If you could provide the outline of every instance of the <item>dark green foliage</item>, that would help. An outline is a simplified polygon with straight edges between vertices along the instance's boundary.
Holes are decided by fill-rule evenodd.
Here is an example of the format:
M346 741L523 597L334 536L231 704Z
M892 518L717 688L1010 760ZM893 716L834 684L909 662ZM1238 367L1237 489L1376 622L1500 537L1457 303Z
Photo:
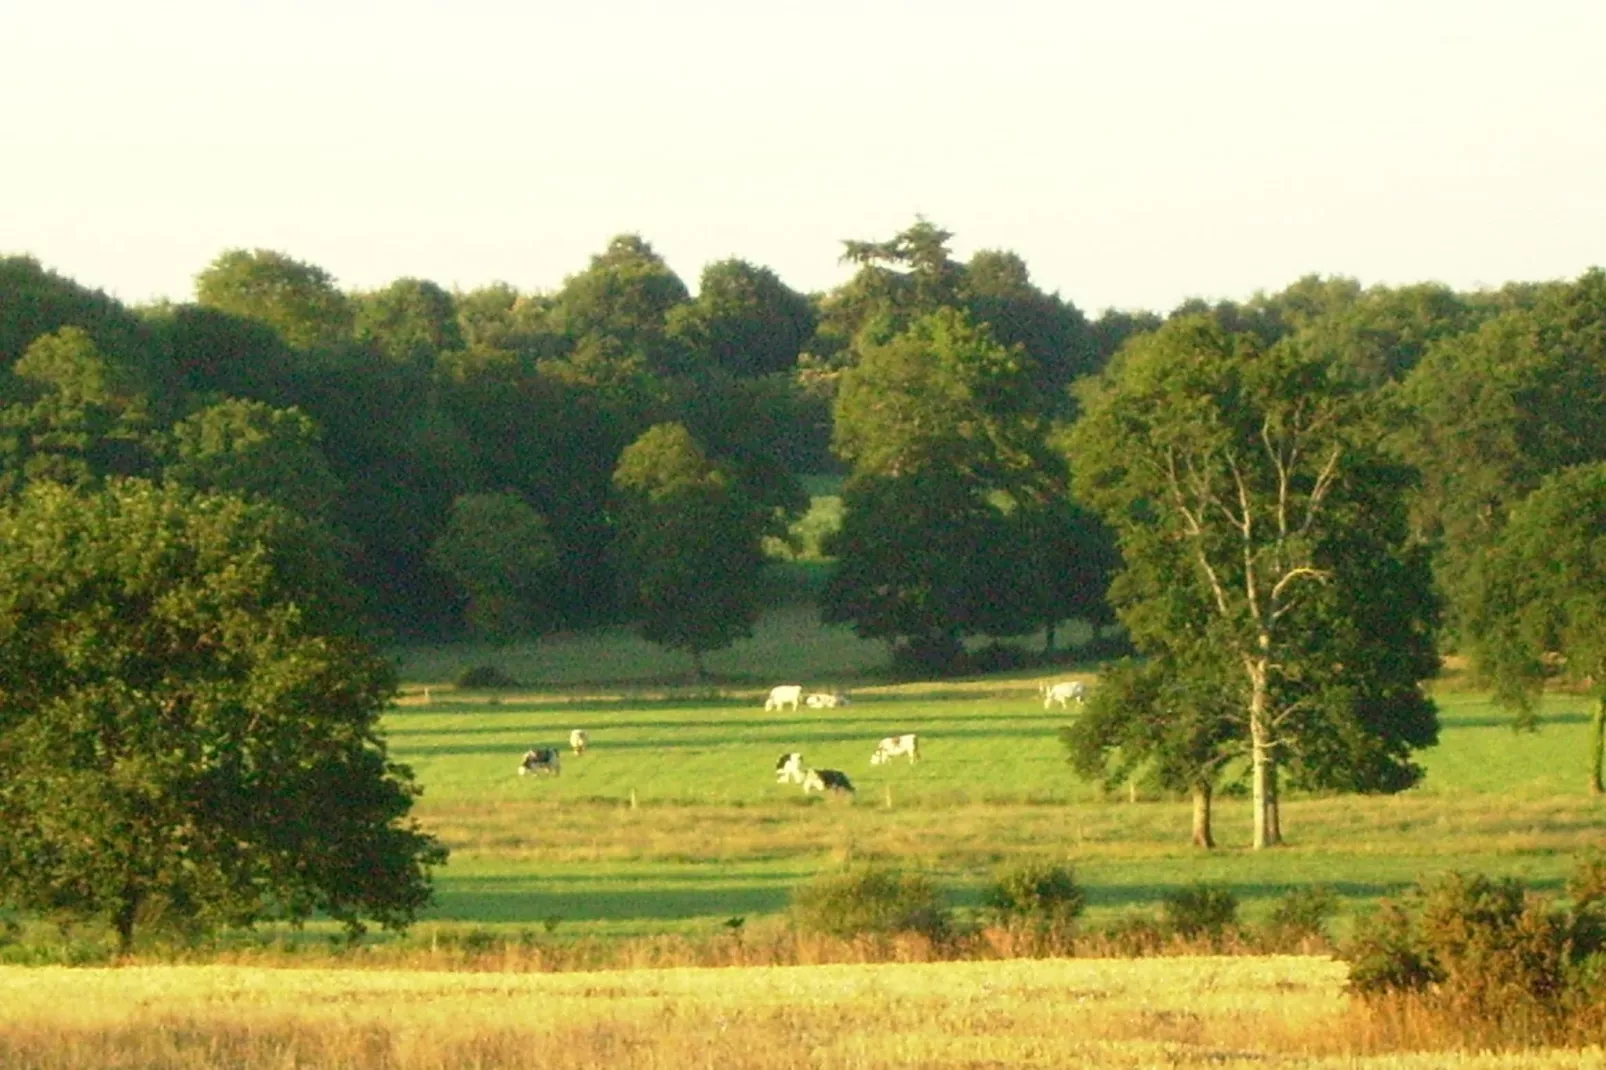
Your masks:
M1312 945L1323 946L1330 942L1326 923L1338 912L1339 902L1336 892L1321 885L1290 890L1277 901L1269 917L1258 926L1255 935L1257 944L1267 952L1296 952L1305 950Z
M250 500L273 502L313 520L327 520L334 510L341 487L327 465L316 425L300 411L276 409L260 402L227 399L197 412L173 426L162 475L165 480L197 490L237 494Z
M1070 867L1036 859L1016 863L996 872L992 884L983 894L983 905L1002 921L1061 927L1070 925L1084 911L1086 898Z
M489 690L513 688L520 686L519 682L499 667L492 665L476 665L468 668L459 673L455 681L456 687L466 690Z
M318 528L279 508L135 481L115 481L93 496L42 483L0 511L0 904L108 922L125 950L145 925L194 931L323 913L360 932L365 918L396 928L407 925L430 898L428 868L444 860L444 850L406 818L417 789L407 768L390 762L378 724L396 686L389 666L353 629L352 600Z
M949 937L953 923L934 883L928 877L872 866L821 875L792 893L792 916L801 930L843 938L862 936L888 936L904 932L917 933L937 942Z
M805 296L789 288L770 270L733 259L708 265L703 271L696 300L674 308L669 317L669 332L692 352L695 364L744 378L790 372L816 324L813 307Z
M37 338L70 326L83 330L99 350L124 363L137 363L141 355L151 355L151 341L135 314L102 291L92 291L43 267L35 258L23 256L0 257L0 372L9 368Z
M556 550L545 520L518 496L509 494L477 494L461 496L453 503L447 526L429 552L430 564L458 587L466 597L465 618L472 633L489 638L510 638L552 621L550 589L556 585Z
M1199 882L1169 891L1162 899L1162 917L1167 930L1186 940L1207 940L1216 945L1236 927L1238 903L1236 896L1226 887Z
M437 285L425 280L403 278L380 290L354 297L354 336L358 341L372 345L388 358L399 363L427 367L433 365L440 353L463 348L464 343L452 297Z
M698 677L705 675L702 656L749 634L758 614L759 572L764 562L760 540L770 521L723 466L713 463L681 424L664 424L650 429L622 453L615 474L617 533L615 560L622 598L646 640L691 654Z

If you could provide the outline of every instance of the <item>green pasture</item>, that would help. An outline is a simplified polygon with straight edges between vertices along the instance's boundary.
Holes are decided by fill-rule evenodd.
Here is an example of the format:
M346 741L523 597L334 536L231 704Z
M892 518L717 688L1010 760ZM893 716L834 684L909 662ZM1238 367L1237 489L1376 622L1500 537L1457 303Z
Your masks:
M1027 854L1070 862L1088 889L1090 921L1156 905L1168 890L1199 880L1229 884L1252 919L1290 888L1321 883L1336 890L1345 902L1342 930L1358 911L1426 876L1455 868L1517 877L1558 892L1579 848L1606 842L1606 804L1583 793L1588 699L1560 694L1547 699L1541 731L1517 734L1508 715L1475 692L1441 694L1442 744L1419 756L1428 773L1419 788L1394 797L1287 797L1284 810L1285 848L1251 853L1248 806L1240 797L1217 800L1217 851L1190 849L1186 801L1102 790L1074 778L1064 761L1056 730L1075 712L1044 711L1035 688L1040 681L1097 677L1091 664L942 682L894 682L885 678L881 648L807 623L799 607L771 616L752 641L710 659L714 680L691 682L677 660L620 635L558 638L524 648L411 650L402 656L406 693L386 722L394 755L414 768L425 791L416 814L454 850L438 879L433 921L511 927L551 926L568 935L710 931L736 915L760 924L784 911L792 889L821 871L854 860L878 860L933 874L959 906L974 906L996 866ZM804 797L797 786L775 784L774 761L788 750L801 750L810 766L844 769L859 789L851 802ZM839 709L766 712L763 693L778 681L852 690L853 704ZM529 686L500 694L458 692L447 683L463 666L492 660ZM868 760L878 738L907 730L921 736L922 761L873 767ZM524 750L537 745L565 747L561 777L520 777L514 772ZM565 751L570 728L589 731L592 750L577 759Z

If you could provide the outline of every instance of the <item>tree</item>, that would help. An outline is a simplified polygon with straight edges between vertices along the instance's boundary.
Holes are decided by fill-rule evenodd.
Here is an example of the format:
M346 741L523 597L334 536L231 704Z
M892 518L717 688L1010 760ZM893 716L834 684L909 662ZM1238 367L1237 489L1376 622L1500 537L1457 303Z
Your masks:
M196 303L260 322L275 328L289 345L303 349L333 346L351 339L353 318L350 300L334 286L331 276L325 270L275 251L234 249L224 252L196 277Z
M1032 578L1057 569L1081 604L1085 563L1055 559L1075 538L1060 521L1075 520L1057 504L1065 499L1064 462L1049 448L1046 423L1034 406L1034 385L1021 347L1006 348L959 310L944 308L915 320L906 331L865 350L859 363L843 373L835 409L833 448L853 469L843 495L843 528L835 544L839 562L823 603L827 620L851 620L860 635L885 639L921 667L945 671L961 650L960 639L973 634L1017 635L1059 616L1039 599Z
M1046 294L1032 284L1026 264L1016 253L985 249L973 255L964 267L959 298L974 321L988 325L997 339L1007 347L1019 345L1029 358L1043 409L1053 410L1070 400L1064 388L1072 380L1096 370L1098 361L1094 339L1083 314L1056 294Z
M373 344L385 357L402 364L430 367L440 353L463 348L464 342L452 296L436 284L425 280L404 277L379 290L357 295L354 299L354 335L358 341Z
M1401 763L1410 747L1432 739L1433 707L1417 686L1431 670L1434 616L1426 572L1405 562L1404 480L1381 454L1381 429L1364 391L1290 339L1267 348L1251 333L1230 334L1207 316L1172 319L1158 331L1134 340L1084 395L1084 415L1071 432L1077 493L1116 530L1126 565L1111 596L1140 651L1188 657L1208 645L1232 662L1242 683L1241 727L1249 749L1254 803L1254 847L1270 846L1280 839L1276 801L1278 763L1307 744L1337 733L1348 702L1349 726L1387 733L1391 742L1367 760ZM1388 708L1405 722L1379 724L1354 715L1355 696L1322 676L1339 664L1363 695L1416 696ZM1365 666L1351 660L1368 632L1386 632L1409 645L1402 656ZM1369 598L1362 585L1376 576L1376 556L1400 563L1389 571L1392 599ZM1379 770L1360 775L1362 739L1330 750L1368 784L1387 781Z
M134 374L106 359L86 330L69 326L37 338L12 368L11 374L0 374L0 495L17 491L27 483L46 480L72 486L91 486L108 476L145 474L152 465L152 424L147 397Z
M764 512L742 494L735 479L707 457L683 425L662 423L651 428L622 452L614 477L617 522L616 569L626 607L636 616L642 636L650 642L690 653L699 679L707 676L702 656L750 634L759 613L757 581L764 560L759 542L767 522Z
M1424 538L1435 546L1435 572L1449 602L1453 632L1460 637L1478 588L1481 561L1498 541L1509 510L1551 474L1576 465L1606 460L1606 272L1596 268L1572 283L1545 287L1528 307L1508 310L1467 333L1446 339L1432 347L1402 385L1404 409L1395 441L1400 454L1422 472L1422 486L1415 498L1415 522Z
M1236 682L1218 658L1187 664L1162 655L1142 662L1125 660L1102 673L1100 684L1074 721L1059 731L1070 762L1080 776L1101 778L1106 788L1132 781L1144 772L1164 790L1189 793L1193 804L1191 841L1194 846L1213 849L1212 800L1225 764L1242 753L1242 726L1237 714Z
M855 473L842 488L842 525L823 549L839 559L821 598L821 616L827 622L850 622L859 637L886 640L897 661L926 671L949 672L963 649L963 637L984 632L996 619L997 610L992 601L998 549L1003 540L1003 518L970 481L943 467L929 467L897 474Z
M615 237L604 252L593 257L587 270L569 277L554 297L545 317L549 327L566 337L573 348L586 342L605 343L604 350L619 359L638 358L652 374L670 374L683 370L685 347L668 333L669 312L690 299L686 287L648 242L635 234Z
M163 479L198 490L229 493L252 500L274 502L309 519L327 521L332 515L341 487L323 455L319 431L313 421L297 409L276 409L260 402L227 399L194 413L173 427Z
M771 270L733 259L708 265L703 271L697 300L671 308L668 320L669 332L713 366L733 375L750 377L790 372L816 324L813 307L805 296L787 287Z
M527 629L535 619L551 616L540 606L551 603L550 590L555 585L556 549L545 520L516 494L479 494L462 495L454 501L446 527L429 552L432 566L450 578L467 596L466 618L473 632L494 637L511 637Z
M1606 463L1572 466L1550 476L1513 508L1499 539L1484 562L1469 613L1469 638L1475 665L1494 685L1497 699L1518 711L1521 724L1536 724L1536 700L1546 680L1556 677L1591 686L1597 694L1589 753L1589 790L1597 795L1604 791L1602 762L1606 762Z
M138 928L165 921L191 931L283 918L298 922L320 911L359 933L366 918L393 928L407 925L429 898L428 872L446 853L405 816L418 791L407 768L389 761L378 721L396 686L387 662L355 633L345 587L314 527L277 507L135 481L116 481L94 496L40 484L0 512L0 900L14 907L108 921L126 952Z

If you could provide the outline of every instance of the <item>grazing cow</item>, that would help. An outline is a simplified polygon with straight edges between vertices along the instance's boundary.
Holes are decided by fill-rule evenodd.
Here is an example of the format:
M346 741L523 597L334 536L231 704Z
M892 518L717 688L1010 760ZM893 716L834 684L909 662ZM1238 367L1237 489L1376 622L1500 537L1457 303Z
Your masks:
M1087 690L1085 683L1078 681L1056 683L1052 685L1040 685L1039 689L1044 701L1044 710L1048 709L1057 702L1062 710L1068 708L1068 702L1073 700L1080 704L1085 702Z
M849 704L849 697L846 693L839 691L835 691L828 693L812 693L806 696L805 703L809 708L838 708Z
M778 710L788 704L794 712L798 709L802 696L802 685L779 685L772 688L763 708L767 711Z
M805 769L803 765L803 755L799 752L790 752L780 756L775 765L776 779L777 783L795 782L801 784L805 779Z
M809 769L803 781L803 790L805 794L813 792L829 792L836 795L852 795L855 790L848 777L843 772L829 769Z
M571 731L569 740L572 752L577 756L583 755L589 744L588 733L583 729L576 728Z
M548 774L556 776L560 774L560 752L555 748L533 748L525 754L518 768L518 775L533 774Z
M911 765L918 761L918 742L916 733L909 733L901 735L882 738L870 760L872 765L881 765L900 755L907 755Z

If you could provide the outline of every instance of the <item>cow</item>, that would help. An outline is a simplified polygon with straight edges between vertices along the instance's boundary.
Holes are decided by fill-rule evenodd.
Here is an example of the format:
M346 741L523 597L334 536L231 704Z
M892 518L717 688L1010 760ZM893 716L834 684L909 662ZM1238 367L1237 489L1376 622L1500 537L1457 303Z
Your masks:
M855 790L846 774L838 770L824 769L811 769L806 772L803 782L803 790L805 794L813 792L829 792L834 795L844 796L853 794Z
M798 709L802 696L802 686L795 685L778 685L772 688L763 708L767 711L778 710L789 704L793 712Z
M775 765L776 782L784 784L790 782L803 783L805 779L805 769L803 765L803 755L799 752L789 752L780 756Z
M569 741L572 752L577 756L583 755L589 745L589 739L587 730L577 728L572 730L569 736Z
M878 744L870 760L872 765L880 765L888 763L891 759L901 755L907 755L911 764L917 762L919 757L917 736L914 732L901 735L883 738Z
M1045 711L1049 708L1057 702L1062 710L1068 708L1068 702L1073 700L1080 704L1085 702L1087 690L1085 684L1079 681L1058 682L1052 685L1040 685L1039 691L1043 698Z
M560 775L560 751L556 748L532 748L524 756L518 768L519 775L534 773L541 774Z
M806 696L805 703L809 708L838 708L849 704L849 698L846 693L838 691L827 693L814 692Z

